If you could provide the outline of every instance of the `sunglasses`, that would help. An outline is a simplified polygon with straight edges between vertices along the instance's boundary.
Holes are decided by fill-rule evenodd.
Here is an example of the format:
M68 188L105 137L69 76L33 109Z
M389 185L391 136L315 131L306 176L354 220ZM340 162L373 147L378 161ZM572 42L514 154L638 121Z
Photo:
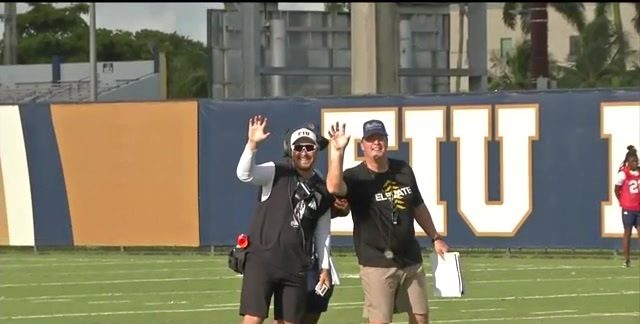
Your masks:
M316 147L316 145L312 144L295 144L297 145L293 145L293 150L297 152L301 152L304 148L307 152L311 152L315 151Z

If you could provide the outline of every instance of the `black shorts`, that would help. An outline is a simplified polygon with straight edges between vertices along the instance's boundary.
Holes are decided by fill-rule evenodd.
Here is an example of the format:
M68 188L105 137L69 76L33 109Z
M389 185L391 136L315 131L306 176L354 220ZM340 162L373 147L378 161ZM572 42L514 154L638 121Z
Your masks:
M261 255L251 253L247 255L245 271L243 278L239 313L241 316L250 315L265 318L269 317L269 309L272 296L274 300L274 318L292 322L299 322L305 314L306 308L306 275L289 273L269 265Z
M622 209L622 220L624 229L630 230L634 227L640 227L640 211L634 211Z
M315 293L315 287L317 284L320 273L318 269L317 258L312 264L310 269L307 273L307 308L306 312L309 314L319 314L327 311L328 305L334 289L334 285L332 284L327 291L323 297Z
M334 288L332 284L323 297L315 293L315 290L307 292L307 308L306 312L309 314L319 314L327 311L330 298L331 298Z

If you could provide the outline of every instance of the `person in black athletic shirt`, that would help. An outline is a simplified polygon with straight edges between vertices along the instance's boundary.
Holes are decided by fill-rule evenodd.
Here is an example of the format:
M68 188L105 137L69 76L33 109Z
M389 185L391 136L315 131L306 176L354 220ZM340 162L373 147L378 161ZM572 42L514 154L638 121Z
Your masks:
M255 153L259 144L269 137L270 133L266 131L267 119L259 115L249 119L248 139L236 170L238 179L242 181L259 187L258 204L250 225L245 268L243 276L239 314L243 317L243 324L262 323L268 316L271 298L274 298L274 318L281 319L283 323L300 323L306 311L307 293L307 274L311 266L312 244L313 240L318 259L319 274L316 281L331 286L329 258L330 244L330 228L331 208L336 198L328 193L324 180L314 172L315 155L321 148L319 144L321 138L311 129L304 127L296 129L285 136L283 146L289 161L285 163L273 161L255 165Z
M346 197L350 205L354 228L353 233L355 249L360 267L360 275L364 292L364 317L369 319L369 323L390 323L394 313L407 312L411 323L428 323L428 312L426 282L420 245L416 238L414 228L414 219L432 239L435 252L442 257L448 250L448 246L437 232L421 195L411 165L401 160L387 158L388 136L384 124L378 120L369 120L363 124L363 136L360 146L363 152L364 159L362 163L343 172L344 150L350 138L345 132L345 125L332 125L330 132L330 159L327 182L329 192L339 197Z

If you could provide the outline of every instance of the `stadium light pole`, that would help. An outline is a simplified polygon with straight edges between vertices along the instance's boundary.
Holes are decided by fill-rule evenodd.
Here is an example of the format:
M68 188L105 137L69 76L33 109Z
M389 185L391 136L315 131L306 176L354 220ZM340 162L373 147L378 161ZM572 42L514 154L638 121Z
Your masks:
M90 6L90 70L90 79L91 97L91 101L95 102L97 99L97 71L96 48L96 28L95 3L91 3Z

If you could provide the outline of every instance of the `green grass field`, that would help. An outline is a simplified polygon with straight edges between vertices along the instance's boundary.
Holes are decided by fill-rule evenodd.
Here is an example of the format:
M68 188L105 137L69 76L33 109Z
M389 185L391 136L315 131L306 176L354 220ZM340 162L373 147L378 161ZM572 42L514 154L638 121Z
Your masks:
M240 319L237 313L241 278L226 267L226 256L192 253L139 254L125 253L98 253L87 251L33 253L11 251L0 253L0 323L44 323L48 324L103 323L190 323L238 323ZM429 277L430 323L597 323L640 324L640 271L637 258L633 260L631 268L623 268L619 257L564 258L483 256L462 253L461 258L466 291L462 298L433 298L433 279ZM335 257L342 279L333 296L329 310L321 319L321 323L361 323L362 294L355 256L348 254ZM407 322L406 315L398 314L393 323ZM429 258L425 256L425 267L430 270Z

